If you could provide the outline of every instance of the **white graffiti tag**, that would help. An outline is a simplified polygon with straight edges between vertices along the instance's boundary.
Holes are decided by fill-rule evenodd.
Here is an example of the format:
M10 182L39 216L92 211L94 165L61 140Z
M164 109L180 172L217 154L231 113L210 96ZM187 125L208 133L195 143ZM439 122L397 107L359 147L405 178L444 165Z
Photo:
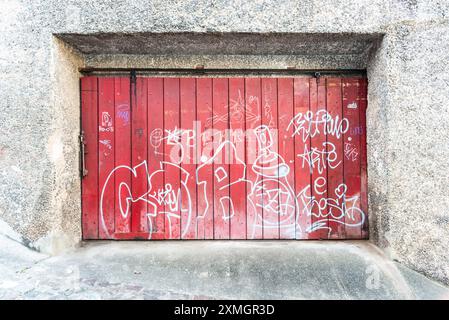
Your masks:
M251 237L254 237L256 228L281 228L289 230L294 234L296 225L295 218L298 212L299 207L293 189L290 185L287 178L290 172L290 168L281 155L273 150L274 141L270 128L264 124L254 129L254 133L258 142L258 155L251 169L256 173L256 179L247 200L251 201L253 195L257 200L254 206L263 208L264 212L273 214L261 216L258 212L255 217L253 232ZM267 216L276 217L274 221L266 218Z
M118 219L131 219L131 210L139 203L137 216L147 220L149 238L158 231L154 218L164 215L165 235L171 235L182 222L181 234L176 233L177 238L201 232L199 226L208 224L210 215L221 222L245 215L251 217L247 222L248 238L256 238L265 229L276 230L298 237L297 232L303 234L322 229L332 232L329 222L350 227L362 226L366 218L360 207L360 194L349 193L347 184L333 181L333 190L329 190L326 172L343 165L343 160L355 161L359 159L361 146L354 144L354 136L346 137L350 124L347 118L332 115L324 109L296 114L291 120L291 115L279 115L276 110L271 110L270 97L277 91L268 85L265 96L242 96L240 91L236 101L230 101L229 112L219 117L215 115L207 119L212 128L203 128L198 120L187 128L153 128L148 138L149 156L161 155L164 160L152 165L151 173L146 160L134 166L118 165L110 172L101 188L100 201L100 226L107 236L113 236L105 223L112 215L105 210L112 210ZM123 123L129 122L129 107L124 105L114 120L107 112L103 112L99 120L99 131L113 132L114 121L121 119ZM102 152L114 153L113 134L99 141ZM278 144L291 134L295 141L288 153L279 152ZM289 133L278 137L276 118L286 129ZM222 122L228 124L225 130L215 130L212 124ZM245 128L230 128L231 119L233 123L244 122ZM231 197L231 190L242 193L237 201ZM133 188L136 181L144 182L144 188ZM320 175L311 182L308 172ZM318 143L311 139L320 135L325 137ZM361 128L353 131L350 135L363 133ZM345 142L335 144L335 140L343 137ZM261 125L262 116L267 124ZM298 174L298 169L306 175Z
M213 192L207 186L209 180L208 179L207 174L203 173L205 169L215 163L222 163L218 159L223 158L226 151L235 159L234 170L235 175L232 180L225 179L229 177L229 172L227 171L227 167L218 165L218 166L213 175L214 179L214 187L219 190L227 189L232 185L242 184L245 185L250 182L245 179L246 175L246 163L240 158L235 145L227 140L220 144L211 157L203 155L201 159L203 163L196 168L196 181L198 185L198 197L205 205L202 211L198 211L197 219L204 219L209 213L209 215L213 214L213 209L208 199L212 198L213 194L209 195L209 192ZM218 214L225 220L230 220L234 214L234 206L233 199L228 196L223 196L218 199L221 205L221 212ZM229 213L227 208L229 204Z
M187 181L189 177L189 173L185 170L177 165L169 162L160 162L160 168L149 174L146 160L134 167L130 167L125 165L118 166L111 171L106 180L103 186L100 198L100 220L103 231L110 236L105 220L104 201L105 195L114 190L116 185L118 185L116 192L118 196L120 214L124 219L128 218L130 213L132 204L142 201L147 204L147 210L146 215L148 219L149 239L153 231L152 219L160 213L167 217L170 236L172 233L172 226L175 222L173 220L179 221L181 214L187 216L187 221L183 222L184 228L181 238L187 233L191 223L191 200L190 193L187 187ZM168 166L180 170L180 186L175 188L170 184L165 184L162 188L152 182L163 175ZM140 194L133 192L129 182L120 181L116 181L114 186L114 176L124 176L120 172L131 172L131 179L138 180L148 180L148 189ZM181 193L186 200L181 203Z
M345 142L344 147L344 151L345 157L353 162L357 160L359 154L357 149L355 145L349 142Z
M333 169L337 167L341 164L341 160L338 162L338 156L335 145L330 142L324 142L321 147L311 147L310 151L307 143L304 144L304 152L296 155L302 159L302 165L303 169L307 164L311 173L316 168L319 174L323 173L324 169L328 168Z
M328 222L333 222L344 225L348 227L357 227L363 225L365 218L365 214L360 208L360 195L347 196L348 189L347 185L342 183L333 190L334 196L329 198L324 197L318 200L316 196L310 196L310 185L307 186L297 194L297 197L302 210L301 214L318 218L307 228L306 232L312 232L321 229L328 229L329 233L332 231L328 226ZM317 189L315 186L315 194Z
M101 119L101 126L99 126L99 131L102 132L112 132L114 131L113 126L113 121L111 115L107 112L102 112Z
M298 113L290 122L286 130L292 129L292 137L297 135L301 137L304 142L320 134L333 136L339 138L349 130L349 122L347 118L340 119L338 115L334 117L326 110L323 109L318 111L314 114L311 110L304 113Z

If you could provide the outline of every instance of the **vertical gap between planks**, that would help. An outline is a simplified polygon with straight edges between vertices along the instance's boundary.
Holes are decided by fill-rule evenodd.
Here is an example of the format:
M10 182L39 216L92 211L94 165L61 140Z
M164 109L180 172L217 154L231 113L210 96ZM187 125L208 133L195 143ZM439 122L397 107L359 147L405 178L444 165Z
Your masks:
M306 236L308 240L309 237L309 233L310 233L308 229L311 227L312 219L311 211L310 206L305 210L307 216L305 220L306 222L304 233ZM307 109L310 114L311 110L311 91L312 87L310 82L312 78L310 76L308 79L307 77L308 87L308 97L307 99L308 107ZM307 172L308 170L309 180L309 193L308 195L310 198L309 202L313 200L312 195L312 180L311 167L309 166ZM311 147L311 144L310 135L308 135L306 140L309 148ZM303 159L301 165L302 167L303 165ZM304 140L303 138L303 142L305 143ZM306 204L309 205L308 203Z
M292 135L291 139L293 143L293 185L292 189L294 194L293 195L293 199L295 209L294 228L294 239L297 239L297 222L299 218L298 216L299 214L299 208L297 207L298 203L296 197L296 181L297 179L296 174L297 176L296 167L296 145L294 137ZM296 107L295 90L295 86L296 78L292 78L292 111L293 119L295 116ZM288 131L287 129L287 133L288 135Z
M198 239L198 185L197 177L198 161L198 151L200 147L199 145L198 147L198 124L197 105L197 101L198 89L197 82L198 78L194 78L195 88L195 103L194 101L195 106L194 110L195 114L195 128L194 126L195 134L195 146L194 151L195 171L195 175L194 179L195 183L195 200L196 198L195 205L195 239Z
M247 209L248 205L248 184L247 180L248 176L247 155L247 140L248 142L247 125L246 121L247 115L246 94L246 81L247 77L243 78L243 98L244 120L244 139L243 143L244 145L245 177L246 182L245 185L245 195L246 199L245 204L245 232L245 238L247 241L248 237L248 213Z
M162 106L163 110L162 111L162 138L165 133L165 84L166 78L162 78ZM162 171L163 183L163 188L165 188L166 181L165 180L165 170L166 166L165 161L165 141L166 140L162 139L162 157L163 164L161 167ZM164 208L163 235L163 239L166 240L166 222L167 216L165 208L165 202L163 206Z
M264 204L263 188L264 184L264 178L263 173L260 178L261 180L262 191L261 196L261 227L262 231L261 236L262 239L265 239L264 212L265 211ZM259 126L262 126L263 124L264 113L262 104L264 99L263 98L263 87L262 78L260 78L259 81L259 101L258 99L259 106L260 122ZM263 165L264 167L264 157L262 153L258 150L259 154L257 154L256 159L260 156L262 156L261 167L262 173L264 172Z
M276 131L276 152L278 155L278 160L277 158L278 166L278 173L276 178L277 182L278 191L279 191L280 188L279 175L279 125L280 121L279 116L279 79L276 78L276 122L277 126ZM282 208L278 205L277 213L278 223L278 235L279 233L278 239L281 239L281 215L280 208ZM280 193L278 192L277 195L278 200L278 204L280 203L281 199Z
M362 133L363 137L363 142L362 149L363 153L362 164L363 164L362 171L363 180L361 182L363 185L363 206L365 217L365 221L362 227L362 239L369 239L369 230L368 207L368 186L367 163L367 124L366 113L368 105L367 95L368 85L368 79L364 78L360 80L363 84L362 98L363 99L363 108L361 111L361 115L363 123L363 129Z
M146 86L145 94L147 102L146 115L146 120L147 124L146 129L146 158L145 160L147 164L147 170L148 174L151 174L148 170L150 162L149 161L149 155L150 149L149 145L150 127L150 123L148 119L149 115L149 105L150 107L149 98L149 85L148 78L143 78L144 82L145 82ZM156 217L152 218L149 218L148 211L148 205L147 203L147 207L146 216L147 222L148 238L151 239L153 235L154 225L157 225L156 221ZM148 182L147 185L147 192L148 194L149 187ZM150 221L150 219L154 219L151 222ZM151 223L151 228L150 230L150 225Z
M212 211L212 239L215 239L215 191L214 170L214 166L215 158L212 158L212 161L210 165L212 166L212 175L211 173L212 179L212 207L211 205ZM212 113L211 117L212 137L212 157L214 156L215 150L215 145L214 124L214 79L212 79L211 84L211 105Z
M313 215L313 204L315 200L315 191L313 187L313 167L309 165L310 173L310 193L311 201L310 212L310 232L308 233L312 234L312 237L314 241L316 236L312 233L316 232L313 229L313 224L314 220ZM318 104L318 84L316 83L316 79L311 78L312 81L315 81L316 85L315 86L315 92L314 99L316 99ZM309 134L309 147L311 151L312 149L312 137L310 133ZM311 110L312 106L311 107L312 100L309 96L309 110Z
M112 115L113 121L113 129L114 127L113 136L114 141L113 145L114 147L113 154L113 158L114 168L115 170L116 164L116 127L117 129L116 122L116 78L114 78L113 81L113 117ZM113 232L115 235L116 231L116 213L115 215L116 209L116 199L117 195L115 193L113 201L113 222L114 220ZM116 175L114 170L113 180L113 184L115 190Z
M360 185L359 202L359 206L362 212L363 212L363 207L362 203L363 199L362 192L362 186L363 182L362 175L363 158L362 151L362 139L361 132L360 130L359 147L359 152L360 162L359 167ZM363 127L361 125L362 121L361 116L361 104L362 106L361 99L361 81L357 80L358 85L357 88L357 100L359 119L357 127L359 128ZM360 227L360 237L358 238L362 239L363 229L363 222Z
M329 221L329 207L327 203L327 202L329 198L329 172L331 168L328 163L328 161L326 161L326 190L325 194L326 198L325 204L326 202L325 212L327 216L327 237L325 238L329 239L330 233L331 233ZM328 102L329 104L328 93L328 85L329 83L328 78L324 78L324 103L327 116L329 113L329 107ZM324 129L326 133L325 135L326 147L326 156L328 156L328 150L329 152L328 144L329 140L328 133L328 125L329 124L325 123L325 129Z
M135 83L133 89L133 77L131 73L130 78L130 146L131 150L130 159L130 164L132 168L133 166L133 113L133 108L135 104L137 104L136 94L135 89ZM133 232L132 228L133 224L133 205L130 205L128 215L129 213L129 226L130 232ZM131 196L133 193L133 189L132 176L130 182Z
M231 219L232 221L231 212L231 205L233 205L231 197L231 153L231 149L230 145L231 141L230 136L230 129L231 125L230 118L231 117L230 110L230 80L231 79L227 78L227 93L228 91L227 98L227 128L226 139L229 141L225 144L228 146L226 151L226 148L225 151L225 157L227 151L227 168L229 180L228 181L228 217L228 239L231 239Z
M342 164L342 183L345 184L345 158L344 149L345 139L345 135L343 132L342 137L343 140L341 144ZM342 80L340 84L341 98L341 113L342 121L344 118L344 92L345 94L344 88L345 82ZM345 212L343 212L342 218L343 222L342 235L339 234L338 237L340 239L345 239L346 237L345 216ZM342 201L340 205L343 211L345 207L345 200L344 198L340 201ZM348 127L349 129L349 125L348 123Z
M96 91L97 97L96 108L95 112L96 116L96 138L95 145L96 143L97 161L97 173L96 171L97 177L97 217L98 221L97 226L97 234L98 232L97 238L100 238L100 230L101 220L102 222L100 215L100 182L100 170L99 143L99 124L100 118L98 114L99 110L100 98L99 78L97 76L96 80L97 84L97 93Z
M150 137L150 121L148 121L148 116L150 105L148 97L148 86L149 88L148 78L142 77L142 80L145 85L146 90L145 91L145 97L147 105L147 111L145 116L146 128L145 151L146 149L145 156L145 161L147 165L147 174L152 174L148 172L148 168L150 161L148 157L149 151L150 153L150 148L148 144ZM146 230L148 233L148 238L153 237L153 233L154 228L153 224L156 225L156 217L150 217L148 214L148 203L146 203L147 209L145 213ZM149 187L148 182L148 176L146 180L147 182L147 186L145 194L148 194ZM151 224L151 230L149 229ZM148 196L145 197L148 199ZM151 221L150 223L150 219L152 219Z
M195 167L194 172L194 177L195 199L195 207L191 206L191 221L194 221L194 234L193 239L198 239L197 216L198 216L197 209L198 204L197 197L197 183L196 179L197 159L197 140L198 142L197 135L197 111L196 113L197 107L197 82L196 78L193 79L194 87L194 109L194 121L192 125L193 131L194 129L195 148L193 148L193 155L191 158L191 161L193 157ZM189 150L189 156L192 151L192 150ZM193 212L195 213L193 216Z
M179 182L179 186L178 197L176 201L178 202L179 214L179 239L182 239L182 232L183 234L182 225L182 193L183 195L182 188L181 179L182 167L182 163L183 162L179 162ZM180 133L181 144L182 142L182 135L181 130L182 130L181 126L182 100L181 89L182 91L181 84L181 78L178 78L178 129ZM180 156L181 150L178 151L178 156ZM182 159L178 159L180 160L182 161Z

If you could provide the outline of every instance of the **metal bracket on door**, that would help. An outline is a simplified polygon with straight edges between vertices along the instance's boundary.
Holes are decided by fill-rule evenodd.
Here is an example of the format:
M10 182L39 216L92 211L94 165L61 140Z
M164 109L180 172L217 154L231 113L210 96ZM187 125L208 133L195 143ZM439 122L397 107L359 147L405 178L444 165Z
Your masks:
M86 145L84 135L84 131L81 131L80 136L79 134L80 148L80 172L81 178L87 176L88 172L88 171L85 166L85 153L86 155L85 146Z
M130 75L130 84L131 88L130 92L134 94L134 98L137 94L136 84L137 80L137 75L135 70L131 70Z
M136 84L136 81L137 75L135 70L131 70L130 75L130 79L132 84Z
M317 84L319 84L320 79L321 75L321 73L320 72L316 72L315 71L314 76L316 79Z

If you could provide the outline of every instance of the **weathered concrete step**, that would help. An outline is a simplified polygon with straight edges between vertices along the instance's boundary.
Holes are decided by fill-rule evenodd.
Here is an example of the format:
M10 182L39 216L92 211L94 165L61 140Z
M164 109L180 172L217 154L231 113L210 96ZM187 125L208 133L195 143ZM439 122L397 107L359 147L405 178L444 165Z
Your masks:
M373 245L366 241L222 241L119 242L98 241L89 243L72 253L43 260L20 272L15 283L8 285L8 290L0 288L0 297L41 298L113 298L136 299L199 298L214 299L218 298L235 299L449 299L449 289L407 268L389 260Z

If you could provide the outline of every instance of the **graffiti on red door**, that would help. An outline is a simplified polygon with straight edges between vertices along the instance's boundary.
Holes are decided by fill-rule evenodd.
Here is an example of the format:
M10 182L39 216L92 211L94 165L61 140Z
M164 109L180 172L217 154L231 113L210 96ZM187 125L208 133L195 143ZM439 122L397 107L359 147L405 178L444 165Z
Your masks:
M366 159L365 115L366 103L366 80L362 78L194 78L139 78L132 84L128 78L105 78L87 77L82 79L82 111L87 153L85 161L89 174L83 178L83 236L87 239L309 239L347 238L358 239L367 237Z

